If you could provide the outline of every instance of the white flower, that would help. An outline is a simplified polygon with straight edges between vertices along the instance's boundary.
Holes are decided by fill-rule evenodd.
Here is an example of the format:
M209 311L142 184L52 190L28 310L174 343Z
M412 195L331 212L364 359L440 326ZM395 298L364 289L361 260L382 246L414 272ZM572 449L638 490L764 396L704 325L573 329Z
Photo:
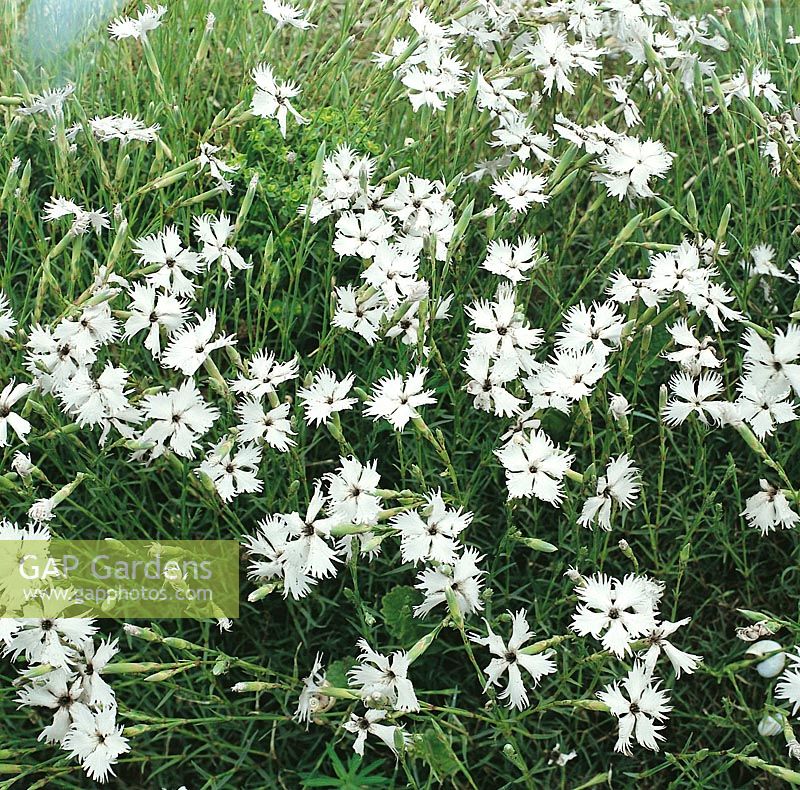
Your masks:
M717 241L710 237L705 237L701 234L699 237L700 241L699 248L704 263L707 265L713 264L715 260L728 257L730 255L730 251L723 242Z
M236 341L233 335L225 336L220 335L212 341L216 327L216 312L208 309L204 318L196 315L197 324L183 326L174 333L168 346L161 358L161 362L163 366L181 371L184 375L189 376L193 375L205 361L213 350L234 345Z
M437 217L451 214L452 203L446 198L446 185L441 180L431 180L409 174L400 178L394 191L383 200L382 207L392 216L400 220L404 231L418 237L428 235L433 232Z
M333 243L333 248L340 257L351 255L369 259L375 255L381 242L388 240L395 233L392 223L383 211L368 209L359 213L349 211L342 214L336 222L336 229L337 233Z
M740 515L746 518L750 526L760 529L762 536L774 530L779 526L783 529L792 529L800 520L800 516L792 510L784 492L772 486L766 480L760 479L760 486L761 490L747 499L745 509Z
M28 353L26 359L26 368L36 379L39 385L46 394L57 391L67 384L81 367L92 364L96 358L95 350L78 348L74 339L74 325L67 322L62 322L53 330L36 325L30 329L27 343Z
M511 284L500 284L493 301L481 300L465 308L465 312L476 331L471 332L469 338L473 353L487 355L493 358L513 361L516 367L528 371L532 366L532 351L543 343L543 333L541 329L530 327L524 315L516 306L516 294Z
M407 96L415 113L423 106L429 106L437 111L443 111L446 105L445 100L466 90L467 85L462 79L466 71L464 63L444 51L450 47L449 41L443 48L431 42L428 46L423 46L416 57L412 56L411 66L405 65L398 70L401 75L401 82L407 89Z
M525 442L527 437L527 433L541 427L541 420L536 416L538 412L534 409L528 409L515 416L514 421L500 438L505 443L510 443Z
M84 703L79 701L83 691L80 678L73 678L64 668L60 667L46 675L44 682L21 689L18 698L19 706L33 706L44 707L54 711L54 716L51 724L45 727L39 737L40 740L44 739L46 743L62 743L74 720L83 711L90 712Z
M244 543L251 560L247 577L258 582L281 578L284 582L284 598L291 594L296 599L303 598L318 581L298 567L286 568L286 549L293 539L293 532L282 514L271 515L259 522L259 528L254 536L245 536Z
M194 295L197 285L187 276L199 273L203 267L199 254L184 248L175 226L168 226L158 233L140 238L134 241L134 252L140 256L141 265L160 265L159 269L146 275L148 283L178 297Z
M54 516L55 501L51 498L41 498L33 503L28 510L27 515L30 524L37 527L52 520Z
M361 277L373 288L382 292L389 306L394 308L402 301L413 296L420 285L417 275L420 260L387 241L380 241L375 249L372 262L366 270L362 272Z
M30 423L12 410L16 403L30 393L34 389L31 385L24 383L16 384L13 378L0 393L0 447L9 446L9 428L13 430L20 441L27 443L26 437L31 429Z
M376 470L377 462L373 461L363 465L354 457L340 457L340 465L336 472L327 474L329 505L328 511L330 516L340 523L365 524L376 524L381 508L381 499L374 493L380 482L380 475Z
M783 726L787 719L781 714L771 715L773 714L765 714L759 722L757 729L758 734L764 737L773 737L779 734L783 731Z
M76 235L83 235L91 228L98 236L103 229L110 227L109 214L104 209L86 210L80 205L70 200L55 195L45 204L42 216L43 221L51 222L66 216L74 217L70 232Z
M577 752L573 750L568 752L561 752L559 743L557 743L550 752L547 763L549 765L554 764L560 767L566 766L568 762L577 757Z
M498 240L490 242L487 251L487 256L482 265L485 269L494 274L505 277L513 283L527 280L525 273L540 266L548 260L547 254L540 250L539 240L526 236L513 245L506 241Z
M75 142L77 138L84 130L81 123L74 123L64 128L64 137L69 144L69 150L72 155L77 149ZM48 138L51 142L57 142L60 134L58 127L54 124L49 131ZM22 114L22 108L18 111ZM62 110L59 107L59 112ZM39 110L43 112L44 110Z
M404 743L410 742L410 736L398 726L381 724L388 714L385 710L367 709L362 717L354 713L350 713L350 719L343 727L348 731L357 735L352 748L358 755L363 756L365 743L369 733L378 738L397 755L397 750L395 743L396 732L400 732Z
M615 750L628 755L631 754L631 741L634 737L639 744L653 751L658 751L658 741L664 739L660 732L664 727L658 723L667 718L667 714L671 709L668 691L658 689L660 681L653 679L650 672L639 662L635 662L627 677L622 682L622 690L618 682L607 685L604 691L598 692L597 697L603 702L608 705L612 714L618 718L619 732Z
M800 706L800 657L792 655L788 656L792 662L791 666L783 671L775 687L775 695L776 699L783 700L792 705L792 715L796 715Z
M88 708L80 707L72 710L72 727L62 741L62 747L69 752L69 757L77 757L90 779L104 783L110 774L114 774L110 767L117 761L118 757L130 750L128 739L122 735L123 727L116 724L116 708L106 708L93 713Z
M342 142L335 151L324 159L322 167L325 182L320 195L314 198L310 207L304 205L302 213L308 215L311 222L315 223L335 212L339 212L353 207L358 202L369 199L362 188L362 181L367 187L367 192L372 192L369 186L375 167L375 160L368 156L362 156Z
M102 141L108 141L114 139L120 140L122 147L131 141L153 142L156 138L160 128L158 124L147 126L139 119L126 114L119 116L95 117L89 121L92 131L96 137Z
M323 667L321 654L317 653L313 666L308 676L303 679L303 687L299 695L297 708L293 717L296 721L305 722L307 730L312 716L324 707L328 699L322 692L330 684L326 679L326 673Z
M522 168L518 168L493 183L491 188L492 192L506 202L514 213L525 213L533 203L544 205L549 201L550 196L543 191L546 185L546 178L542 175L535 175Z
M41 608L41 617L18 619L19 629L8 642L4 654L10 656L13 662L21 654L29 664L47 664L57 667L67 668L77 658L74 646L81 645L91 638L97 630L93 620L84 618L64 618L51 616L45 608L47 604L40 597L34 605ZM61 603L53 604L61 607Z
M408 653L401 651L396 651L390 656L383 655L373 650L364 638L357 642L361 652L358 659L359 665L348 671L348 678L351 685L361 689L362 698L388 703L398 711L418 711L420 707L412 683L407 676L409 668Z
M263 9L264 13L272 17L277 23L276 27L279 29L287 25L300 29L308 29L316 26L304 19L305 11L296 8L288 3L280 2L280 0L263 0Z
M210 478L221 499L226 502L243 493L252 493L261 491L263 484L258 478L258 472L261 461L261 450L254 444L245 444L234 454L230 440L224 439L208 451L197 471L198 475L202 473Z
M401 554L403 562L414 562L428 561L452 564L456 562L459 545L457 536L470 525L473 516L472 512L464 512L460 509L447 508L440 491L426 493L426 504L422 509L423 519L418 510L411 510L393 517L390 525L399 531L401 538Z
M648 288L656 292L665 292L670 293L678 291L688 296L707 289L711 270L704 268L701 264L700 250L689 240L685 239L673 250L653 255L650 260L650 270L647 282Z
M630 574L621 581L601 573L585 579L575 590L580 602L570 627L583 637L590 633L595 639L600 639L604 648L620 658L630 652L630 643L655 627L654 595L652 582L642 577Z
M775 330L772 349L753 329L747 329L743 335L744 367L747 375L757 387L764 387L771 381L791 387L798 396L800 393L800 325L791 324L785 330L779 329Z
M785 667L787 662L787 654L783 652L781 644L773 640L768 640L759 641L749 646L745 653L747 656L766 657L755 665L755 669L760 676L766 678L771 678L781 674Z
M541 366L539 374L523 382L531 395L540 394L537 389L555 395L556 401L551 405L556 406L559 399L566 401L577 401L591 394L595 386L609 369L604 358L589 350L578 352L557 350L546 365Z
M651 673L654 669L658 659L662 652L666 655L674 670L676 679L680 678L681 673L692 674L702 660L702 656L689 653L676 648L668 638L674 634L678 629L690 622L691 617L675 622L664 620L656 624L654 628L644 636L644 640L648 647L640 656L645 666Z
M507 687L499 694L499 699L508 699L508 707L521 710L529 706L529 701L521 669L525 670L530 676L535 688L543 676L553 673L557 670L552 651L547 651L532 655L524 653L521 648L534 636L527 623L524 610L520 610L515 613L508 612L512 619L512 632L507 645L500 636L494 633L485 619L488 634L485 638L475 634L470 635L471 641L489 648L490 653L495 656L484 670L487 680L484 692L492 685L500 685L500 680L503 674L508 673Z
M505 386L516 380L518 375L518 367L514 360L507 358L493 360L488 354L475 353L469 356L463 363L463 367L470 379L465 390L474 397L473 403L476 408L486 411L493 411L498 416L509 417L519 412L524 401L510 393Z
M423 4L412 6L408 15L408 23L425 43L432 48L438 50L447 50L453 46L448 28L441 25L432 18L431 13Z
M62 87L44 90L41 94L30 94L22 105L16 110L19 114L25 116L39 114L45 114L52 119L63 117L63 107L67 99L75 93L75 84L67 83Z
M569 119L561 113L556 113L553 129L564 139L589 153L596 154L602 154L609 150L610 145L625 135L615 132L603 123L599 122L594 123L589 126L584 127Z
M192 379L187 379L178 389L174 388L165 393L150 394L144 397L141 404L144 410L145 418L153 421L140 437L145 442L153 442L152 459L160 456L165 451L167 443L172 451L183 457L192 458L199 439L209 430L220 414L218 409L206 404Z
M639 479L640 474L626 453L618 457L610 460L607 466L605 475L598 478L597 485L597 495L589 498L584 504L582 511L577 521L581 526L589 527L596 522L603 529L610 530L610 523L612 503L616 502L619 507L630 509L634 506L641 486Z
M243 374L230 384L231 390L238 394L244 394L256 398L275 394L278 385L294 379L298 376L298 363L296 357L286 362L279 362L273 353L265 350L261 350L252 356L245 364L245 369Z
M765 636L772 635L775 631L768 621L761 621L742 627L736 627L736 637L746 642L751 642Z
M557 506L563 497L563 479L572 464L573 456L554 444L548 435L540 430L534 430L523 440L509 443L495 452L505 470L509 499L533 496Z
M692 328L688 326L686 319L681 319L667 329L677 346L682 346L679 350L667 353L663 355L669 360L677 363L693 377L699 376L704 368L716 368L720 366L720 362L716 355L712 338L708 336L699 341L695 336Z
M112 21L107 28L112 39L119 40L126 38L132 38L137 39L146 38L148 33L158 28L162 22L162 18L167 11L165 6L159 5L154 10L150 5L146 5L144 9L139 11L136 20L132 17L120 17Z
M361 298L353 286L335 287L336 309L331 324L336 327L350 330L363 338L372 346L378 338L378 331L381 321L385 314L385 305L381 291L366 298Z
M289 577L296 576L301 578L306 575L316 579L333 576L337 573L333 562L337 554L326 541L331 540L330 529L336 525L336 519L328 517L320 517L321 512L326 503L326 499L321 490L321 486L317 483L312 497L309 503L305 517L301 517L297 512L282 515L294 539L286 544L283 556L283 568L287 585L292 588Z
M17 323L10 306L8 298L4 292L0 289L0 339L6 340L10 338L13 330Z
M605 0L602 4L603 8L614 13L617 22L622 29L631 28L646 16L666 16L669 12L669 8L663 0Z
M511 112L515 110L513 102L521 100L527 95L525 91L511 87L514 81L512 77L500 76L487 80L479 69L476 73L477 86L476 97L476 104L479 110L488 110L494 115Z
M169 336L182 327L187 317L187 306L185 302L169 294L160 293L154 285L133 284L130 293L131 301L128 306L130 314L124 325L124 337L128 340L143 330L147 330L144 346L156 358L160 356L162 330Z
M670 380L669 385L673 395L667 402L662 412L662 419L666 424L674 426L683 423L693 412L701 422L708 424L708 418L717 419L720 413L721 402L714 399L723 391L722 377L714 373L703 373L699 378L694 379L686 373L681 372L674 375Z
M415 113L423 106L428 106L437 111L443 111L446 105L444 99L439 95L443 88L441 76L433 72L422 70L415 65L402 75L402 83L407 89L407 94Z
M116 705L114 691L101 675L111 660L118 652L117 640L101 640L99 647L95 649L94 639L88 639L80 647L80 651L74 665L74 669L81 679L83 694L90 706L107 708Z
M229 165L215 155L220 149L220 147L207 142L200 142L200 150L197 160L199 166L198 173L202 172L207 165L212 178L229 194L231 194L233 187L232 183L227 179L225 174L236 172L240 167L237 165Z
M735 403L739 417L749 423L755 435L761 440L772 434L777 425L797 420L794 404L790 400L792 390L771 378L765 385L759 386L747 378L740 382L740 394Z
M520 162L526 162L532 153L539 162L553 161L553 157L548 153L555 143L554 139L546 135L535 132L533 126L528 121L525 116L515 111L500 114L500 125L493 133L496 141L490 141L490 146L508 148Z
M624 318L619 314L615 305L609 301L604 303L594 303L587 308L582 302L569 309L564 317L563 329L557 334L556 345L558 349L580 353L588 349L601 358L605 358L613 350L619 347L625 323Z
M364 413L376 420L383 418L390 422L395 430L401 431L409 421L419 417L418 407L435 403L432 390L423 390L424 380L427 373L426 368L419 367L412 373L404 375L395 372L379 380L366 402Z
M401 343L409 347L412 355L416 356L419 351L420 338L424 339L433 321L442 321L451 317L449 311L453 298L453 294L449 294L439 301L433 314L430 302L425 302L427 309L423 328L419 315L421 301L415 301L409 305L408 301L399 309L400 317L395 322L387 326L385 336L389 338L399 337ZM430 355L430 347L423 341L422 350L422 357Z
M352 388L355 378L354 374L349 374L339 381L334 373L324 367L315 372L313 381L309 387L299 389L296 396L303 401L306 423L327 424L332 415L341 411L348 410L358 401L356 397L346 397Z
M241 442L256 442L262 440L271 447L281 452L286 452L297 443L292 437L296 434L288 418L290 407L290 403L283 403L266 411L261 403L257 400L249 398L236 405L236 411L240 421L237 427L238 436Z
M718 283L706 283L705 288L687 294L687 300L691 306L708 317L717 331L724 332L728 330L723 319L738 321L744 320L744 316L741 312L728 307L727 304L734 301L734 296L723 286Z
M768 244L758 244L751 248L750 253L752 263L748 264L745 260L741 262L742 267L749 270L751 275L764 275L789 280L793 279L788 274L779 268L774 262L776 254L775 248Z
M98 304L85 308L76 319L64 319L56 329L56 335L70 342L74 345L78 353L85 356L105 345L115 341L119 333L119 324L112 314L107 300Z
M233 233L234 227L226 213L221 213L218 218L211 215L196 216L193 220L195 235L203 244L200 256L207 266L217 261L227 275L226 287L232 285L232 269L245 270L252 268L252 262L247 263L236 248L227 243Z
M614 99L623 108L623 115L626 126L631 127L642 123L642 119L638 107L631 97L628 91L629 81L619 76L615 76L605 81Z
M609 286L605 289L608 296L614 301L621 304L630 304L641 298L647 307L656 307L663 298L665 294L653 287L651 280L639 278L632 279L619 270L611 273Z
M576 68L580 68L590 74L596 74L600 67L598 59L603 52L580 42L569 44L566 32L562 25L545 24L538 27L536 41L526 47L529 61L538 69L544 80L544 93L549 94L555 85L558 91L574 94L575 90L569 75Z
M614 142L600 160L600 164L604 171L593 175L593 179L602 183L606 186L609 195L622 201L626 195L631 198L640 197L651 197L655 195L649 185L651 178L663 178L670 169L675 154L667 151L660 141L649 139L643 142L634 137L623 136Z
M733 98L744 99L752 99L763 97L770 105L774 112L781 108L781 92L772 81L770 72L759 65L752 67L752 73L748 75L747 70L743 69L721 85L726 105L730 105Z
M265 63L261 63L253 69L252 76L256 84L256 88L251 105L252 113L260 117L277 119L282 136L286 136L287 117L290 113L298 124L306 124L310 122L307 118L303 117L292 105L290 100L300 95L301 89L293 83L289 82L277 83L271 66Z
M100 375L95 380L87 368L80 369L72 379L69 386L61 390L59 394L65 409L81 427L101 425L102 429L100 444L104 444L112 426L116 428L123 437L131 438L134 432L131 426L140 422L142 418L140 410L129 402L130 390L125 390L131 372L124 368L115 366L108 362Z
M422 591L425 597L422 603L414 608L414 616L426 616L434 607L447 602L447 591L451 592L462 615L467 615L483 609L483 605L480 599L482 576L486 573L476 565L483 557L476 548L465 548L455 562L444 566L440 569L427 569L420 572L415 586Z

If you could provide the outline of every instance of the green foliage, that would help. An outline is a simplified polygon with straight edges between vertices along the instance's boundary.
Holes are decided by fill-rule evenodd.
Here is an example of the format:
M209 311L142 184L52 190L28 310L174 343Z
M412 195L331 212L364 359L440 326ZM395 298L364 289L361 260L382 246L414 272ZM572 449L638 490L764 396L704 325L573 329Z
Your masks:
M421 737L421 742L417 747L420 755L428 764L435 779L439 782L445 782L449 777L454 777L460 768L460 762L456 757L451 746L440 729L431 728L424 731Z
M335 777L329 777L321 776L317 773L309 774L300 777L302 788L329 788L339 790L362 790L366 788L388 788L393 786L392 781L384 775L382 761L378 760L365 763L363 759L356 755L349 755L346 765L340 758L330 744L326 750Z
M422 598L421 594L411 586L398 586L386 593L381 599L381 613L383 623L393 640L398 644L408 645L413 643L427 631L413 615L413 607L421 602Z
M324 144L328 152L345 143L355 150L376 155L382 152L378 130L366 114L356 108L340 108L326 105L315 112L310 123L294 130L288 139L284 139L276 125L268 120L256 119L253 127L248 130L238 152L242 167L240 181L245 185L253 175L259 178L258 199L252 216L256 223L260 219L266 223L281 228L291 226L297 215L297 208L307 200L311 185L311 174L320 146Z

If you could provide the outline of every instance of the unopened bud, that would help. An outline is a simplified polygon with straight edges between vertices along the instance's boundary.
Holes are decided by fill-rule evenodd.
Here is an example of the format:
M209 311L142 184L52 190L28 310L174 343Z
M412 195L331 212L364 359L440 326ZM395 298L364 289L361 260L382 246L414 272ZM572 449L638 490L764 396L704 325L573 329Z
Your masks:
M11 466L12 470L22 478L28 478L32 473L34 466L30 458L30 456L21 452L17 452L13 458Z

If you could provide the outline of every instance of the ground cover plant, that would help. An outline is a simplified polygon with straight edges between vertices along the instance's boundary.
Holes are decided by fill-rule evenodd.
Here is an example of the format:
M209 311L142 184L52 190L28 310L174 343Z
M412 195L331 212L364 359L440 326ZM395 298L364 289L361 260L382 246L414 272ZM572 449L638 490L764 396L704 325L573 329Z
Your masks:
M180 0L164 5L11 1L2 8L0 191L0 539L18 544L37 538L235 539L241 542L242 612L236 621L61 619L6 604L0 615L0 787L272 788L277 787L766 787L799 784L800 636L796 527L800 517L797 404L800 393L800 138L798 6L789 2L722 4L641 0L323 1L305 4Z

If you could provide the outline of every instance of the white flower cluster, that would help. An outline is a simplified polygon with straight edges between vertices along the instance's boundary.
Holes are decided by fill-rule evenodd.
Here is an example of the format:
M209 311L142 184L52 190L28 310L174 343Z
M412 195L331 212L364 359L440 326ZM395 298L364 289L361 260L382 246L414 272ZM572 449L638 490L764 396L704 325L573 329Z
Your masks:
M429 244L435 260L446 260L455 229L454 204L444 183L410 175L400 177L393 191L387 192L385 182L373 187L371 183L375 170L375 160L358 154L345 144L323 161L323 182L311 205L300 209L314 224L331 215L337 216L333 250L341 257L352 256L360 258L368 264L361 274L365 284L337 286L335 290L336 308L332 322L334 326L355 333L372 345L381 337L399 338L400 342L427 355L431 350L423 343L433 320L448 319L452 295L441 295L432 301L429 281L420 276L421 256ZM426 309L422 320L419 307L424 303Z
M601 574L586 578L580 577L576 589L579 602L571 627L578 634L599 639L605 649L620 659L632 653L635 645L639 648L632 668L621 682L614 682L596 694L618 720L620 733L614 750L630 755L632 740L651 750L658 751L658 741L665 738L659 733L670 709L668 691L659 688L661 682L652 676L662 653L671 664L677 680L683 674L692 674L703 657L679 650L669 639L674 633L689 622L689 617L673 623L663 619L658 611L663 590L661 585L644 576L630 575L621 580Z
M122 735L122 726L116 723L117 705L114 691L102 675L117 651L117 639L94 641L97 628L92 619L59 616L64 605L45 595L28 600L21 591L6 585L19 558L32 550L40 554L43 543L51 539L46 527L21 528L6 521L0 521L0 536L5 552L0 562L0 587L5 605L4 615L0 620L0 646L11 661L22 658L28 666L21 674L17 701L21 707L41 708L44 715L53 718L42 730L40 739L59 746L79 761L89 778L104 783L113 772L112 767L119 757L130 750L128 739Z
M636 135L646 104L717 97L707 114L764 103L777 113L783 93L759 62L721 81L706 54L728 48L706 18L679 18L664 0L571 0L534 4L507 0L478 0L444 23L418 2L408 10L408 36L395 36L372 60L392 89L406 96L416 118L445 118L457 99L476 117L468 144L494 153L447 183L438 173L398 166L391 151L366 156L345 142L317 160L307 205L299 206L297 222L323 240L329 224L331 257L358 279L332 279L330 337L398 352L383 375L357 385L359 371L336 372L327 356L256 347L242 355L234 348L247 331L220 303L206 304L214 282L229 290L254 269L241 236L258 182L252 179L235 218L220 209L173 221L174 210L201 202L189 197L151 221L137 200L194 173L215 183L202 199L232 194L239 163L211 141L214 131L268 118L285 138L314 129L315 114L294 106L310 95L295 81L283 81L268 62L251 62L246 101L216 119L190 159L159 175L180 107L160 125L124 112L65 126L74 86L6 99L33 126L44 115L61 161L85 146L110 181L101 144L117 139L118 173L130 166L130 150L154 156L147 183L119 206L100 206L77 184L72 199L56 193L41 208L41 220L66 232L42 261L40 290L28 326L20 327L6 295L0 291L0 340L21 347L25 361L0 388L0 448L25 444L53 402L78 429L99 429L99 445L126 449L143 465L186 459L194 468L186 481L225 503L264 490L264 461L277 452L302 465L302 424L327 431L339 447L338 467L311 480L300 506L272 505L253 535L243 535L255 603L274 591L300 602L348 567L383 556L415 573L416 618L438 617L430 633L408 649L380 652L363 637L344 689L332 687L319 654L302 684L295 718L308 726L342 698L362 704L343 724L360 756L370 735L396 754L413 740L400 718L426 711L426 694L413 686L412 667L445 627L457 629L471 659L474 644L490 653L482 691L517 711L530 707L529 691L557 671L555 646L588 635L600 643L603 659L633 662L596 696L619 723L616 750L629 755L633 742L657 751L672 700L654 673L663 653L678 678L695 671L702 657L676 648L671 639L690 618L672 622L661 615L663 586L638 572L621 578L570 572L578 602L569 633L536 641L525 609L493 613L484 554L465 540L478 508L461 489L441 430L429 428L424 415L446 405L447 392L435 378L436 364L470 395L477 421L501 421L492 450L503 471L509 512L536 498L585 529L622 527L646 493L630 432L637 408L621 394L633 342L648 350L666 321L664 344L650 355L672 371L663 379L658 431L732 429L770 470L740 514L763 534L797 525L800 494L764 445L798 418L800 335L797 313L776 329L761 327L747 316L748 297L729 288L724 226L714 241L655 193L676 159L661 140ZM115 693L101 676L117 651L116 639L96 643L94 622L6 609L0 627L4 654L30 664L17 701L53 711L41 737L78 759L90 778L105 781L129 746L117 722ZM586 216L604 201L661 207L652 217L639 213L609 241L607 256L587 264L550 327L536 311L538 275L559 265L553 241L535 222L579 176L597 195ZM342 416L360 404L362 416L428 442L446 469L439 481L401 490L382 488L377 459L360 455L342 428ZM107 263L95 266L92 285L74 299L63 298L51 264L72 243L74 264L85 244L114 235ZM164 22L167 8L148 6L107 26L111 40L134 39L148 63L160 100L165 90L149 38ZM762 114L761 153L779 175L800 149L797 108L776 118ZM774 247L754 244L741 271L769 297L771 278L796 285L800 260L780 267ZM32 504L26 530L2 521L0 539L14 541L47 540L55 508L81 479ZM587 287L628 243L637 245L648 267L644 277L614 271L601 298L586 296ZM309 13L281 0L263 0L263 11L275 35L313 29ZM467 278L466 228L480 223L483 236L463 305L446 291L447 274ZM589 79L612 111L566 116L561 104ZM470 327L453 360L443 360L435 331L463 310ZM608 401L608 422L624 445L602 448L595 441L591 400ZM800 709L800 658L779 679L775 696ZM691 233L678 244L652 237L667 217ZM32 488L36 465L18 451L10 472ZM585 455L574 435L557 427L563 415L588 435ZM52 319L41 321L50 291L61 299ZM465 620L485 612L484 630L466 633ZM725 355L724 341L740 347L741 365ZM17 183L21 161L15 158L6 183ZM124 204L137 230L130 244ZM605 76L619 63L627 64L625 76ZM119 264L129 252L138 260L129 268ZM575 755L557 753L560 766Z

